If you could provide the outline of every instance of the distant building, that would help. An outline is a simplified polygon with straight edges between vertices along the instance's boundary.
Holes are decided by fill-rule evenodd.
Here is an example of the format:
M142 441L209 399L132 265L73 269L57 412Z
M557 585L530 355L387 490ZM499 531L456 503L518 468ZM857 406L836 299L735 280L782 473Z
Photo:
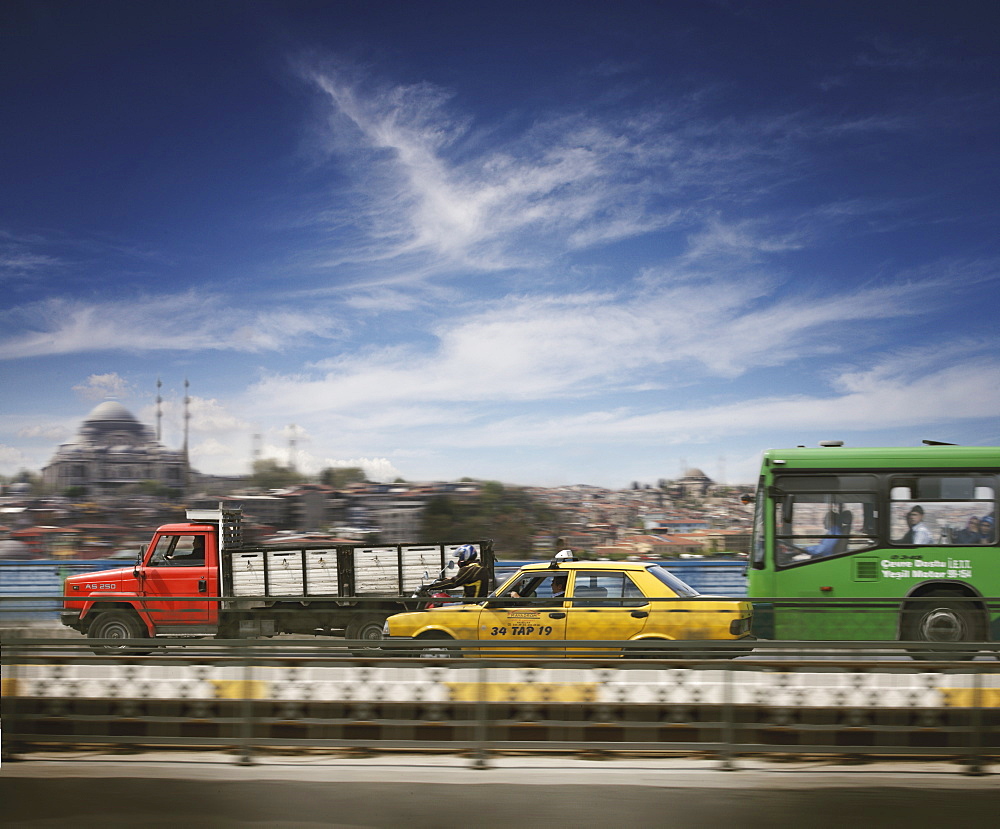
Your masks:
M691 468L686 471L683 477L676 481L677 488L686 496L704 496L714 484L714 481L707 476L703 471L697 468Z
M683 518L679 519L669 518L648 517L643 522L644 528L648 533L661 534L687 533L702 530L707 530L711 524L705 517L695 518Z
M188 467L184 452L167 450L156 439L152 429L142 424L117 401L105 401L93 409L83 422L74 441L61 445L42 473L43 481L61 492L77 486L91 496L122 494L132 487L149 481L181 492L186 488Z

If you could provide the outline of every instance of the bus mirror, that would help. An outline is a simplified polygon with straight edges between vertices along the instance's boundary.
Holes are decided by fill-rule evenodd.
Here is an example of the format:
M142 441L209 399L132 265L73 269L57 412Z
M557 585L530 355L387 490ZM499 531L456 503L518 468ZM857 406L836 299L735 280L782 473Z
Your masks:
M788 525L792 523L793 513L794 495L790 494L786 494L783 499L782 508L782 520L785 525Z

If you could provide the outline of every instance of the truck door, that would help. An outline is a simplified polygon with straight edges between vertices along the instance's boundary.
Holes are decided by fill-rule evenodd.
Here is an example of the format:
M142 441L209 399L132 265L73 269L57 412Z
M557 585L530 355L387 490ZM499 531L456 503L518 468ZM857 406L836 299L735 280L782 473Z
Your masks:
M201 625L216 623L218 616L218 604L207 599L218 595L218 579L213 536L203 533L161 534L155 539L153 548L148 554L142 590L150 616L156 626Z

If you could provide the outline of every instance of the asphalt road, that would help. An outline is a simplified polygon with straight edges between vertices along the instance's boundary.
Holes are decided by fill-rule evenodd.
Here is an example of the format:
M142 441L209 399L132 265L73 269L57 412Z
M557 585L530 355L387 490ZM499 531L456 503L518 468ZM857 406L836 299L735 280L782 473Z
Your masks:
M929 762L834 765L825 760L737 760L738 771L721 771L718 760L707 758L639 758L592 760L532 755L491 758L489 769L473 769L470 759L448 755L389 755L360 759L318 753L268 757L255 765L240 766L232 754L162 752L127 756L92 753L73 755L36 755L0 766L0 808L6 829L158 827L413 827L623 827L632 825L681 827L739 827L743 829L886 827L984 827L995 825L1000 806L1000 766L987 767L983 776L966 776L960 763Z

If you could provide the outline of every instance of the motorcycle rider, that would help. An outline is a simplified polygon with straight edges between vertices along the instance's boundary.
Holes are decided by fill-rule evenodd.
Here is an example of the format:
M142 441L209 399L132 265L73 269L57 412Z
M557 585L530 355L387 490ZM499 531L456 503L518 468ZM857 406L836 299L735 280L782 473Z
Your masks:
M431 593L437 591L445 591L462 587L465 599L481 598L488 594L488 574L479 559L479 552L472 544L460 546L456 552L458 564L458 572L454 577L438 580L422 588L421 592Z

